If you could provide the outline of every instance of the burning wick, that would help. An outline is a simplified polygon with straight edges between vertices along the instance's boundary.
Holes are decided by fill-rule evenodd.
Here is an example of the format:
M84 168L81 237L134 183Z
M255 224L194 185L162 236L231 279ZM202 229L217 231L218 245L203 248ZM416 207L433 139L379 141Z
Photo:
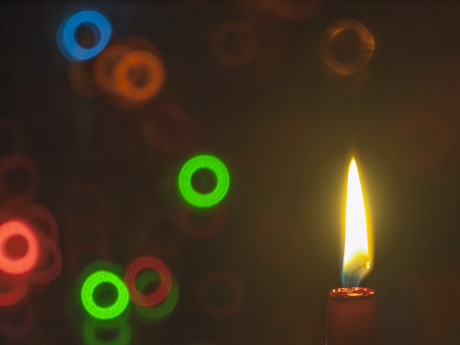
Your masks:
M359 286L360 281L370 272L372 260L369 250L364 199L356 163L354 157L350 164L348 175L346 212L345 245L342 278L343 288L334 289L330 291L328 299L327 330L327 345L373 345L377 344L376 327L376 305L375 290Z

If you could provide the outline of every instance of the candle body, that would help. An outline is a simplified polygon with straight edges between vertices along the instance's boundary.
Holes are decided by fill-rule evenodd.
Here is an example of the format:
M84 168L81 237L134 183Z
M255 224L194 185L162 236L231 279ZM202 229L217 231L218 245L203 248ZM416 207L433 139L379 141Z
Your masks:
M329 293L327 319L327 345L377 345L376 314L376 303L375 290L367 288L354 287L349 289L345 288L334 289Z

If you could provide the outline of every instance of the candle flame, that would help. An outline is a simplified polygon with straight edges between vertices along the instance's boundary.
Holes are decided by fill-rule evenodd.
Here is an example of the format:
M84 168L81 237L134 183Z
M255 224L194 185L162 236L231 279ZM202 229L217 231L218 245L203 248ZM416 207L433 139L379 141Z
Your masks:
M345 244L343 263L342 278L343 286L349 287L358 286L362 278L370 272L371 268L371 259L369 253L368 237L366 219L366 214L363 194L356 161L352 157L348 172L347 196L346 205Z

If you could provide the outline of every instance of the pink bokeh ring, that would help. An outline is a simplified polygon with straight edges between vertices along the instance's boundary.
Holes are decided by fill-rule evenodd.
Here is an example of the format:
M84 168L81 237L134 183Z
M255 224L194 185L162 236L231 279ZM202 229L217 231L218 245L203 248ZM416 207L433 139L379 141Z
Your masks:
M144 256L136 259L129 265L125 272L124 281L130 293L131 300L137 304L143 306L154 306L164 301L169 294L172 284L172 277L169 268L160 260L156 258L148 256ZM150 294L141 294L136 288L135 283L135 279L140 272L146 269L152 269L158 272L160 279L160 284L157 290Z
M13 274L13 275L26 273L34 269L38 262L40 255L40 245L38 237L32 227L24 221L20 219L11 219L0 225L0 270L9 274ZM16 258L12 257L7 251L6 245L7 245L8 240L16 236L20 236L27 242L27 251L22 257Z

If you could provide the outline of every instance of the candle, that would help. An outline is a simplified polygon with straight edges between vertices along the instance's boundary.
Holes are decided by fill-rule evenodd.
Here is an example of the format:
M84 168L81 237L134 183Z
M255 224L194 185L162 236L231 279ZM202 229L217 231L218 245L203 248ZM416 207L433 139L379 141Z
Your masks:
M355 158L350 163L348 174L345 231L345 244L342 277L343 288L334 289L330 291L328 299L327 328L327 345L373 345L377 344L376 327L376 303L375 290L363 287L358 287L360 282L371 270L372 257L368 239L364 199Z

